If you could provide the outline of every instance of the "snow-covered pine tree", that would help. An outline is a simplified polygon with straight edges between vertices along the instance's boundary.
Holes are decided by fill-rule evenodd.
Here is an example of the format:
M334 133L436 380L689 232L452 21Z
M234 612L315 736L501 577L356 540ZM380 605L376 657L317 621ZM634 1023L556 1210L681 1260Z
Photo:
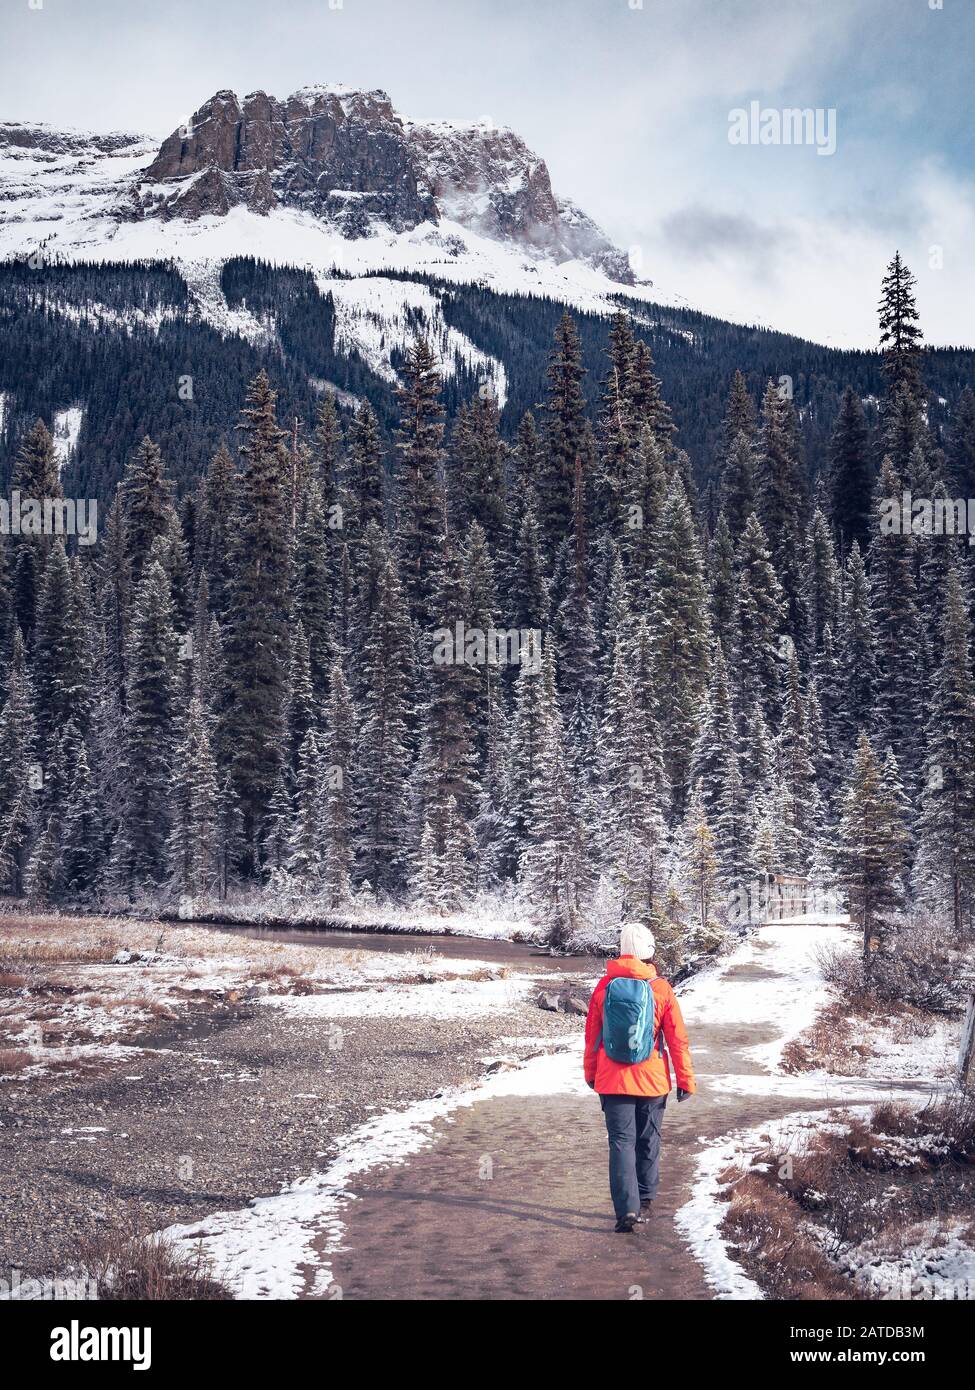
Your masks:
M452 798L457 814L472 822L477 802L476 765L472 723L479 701L481 677L480 665L487 660L488 650L468 652L465 645L457 644L457 624L461 624L468 640L478 641L468 629L471 603L461 556L448 539L440 559L430 600L433 625L430 647L431 659L425 682L426 700L423 712L424 747L414 786L419 808L419 824L429 821L433 828L438 854L445 853L448 803Z
M782 669L783 637L786 609L785 597L769 552L766 536L757 516L753 513L749 518L737 552L738 583L735 616L735 635L733 669L738 687L742 712L760 706L769 722L777 722L780 708Z
M563 720L558 696L554 644L546 644L541 674L534 678L539 684L538 745L537 756L532 767L527 821L528 843L521 863L525 883L555 941L564 940L579 904L579 895L588 872L582 851L581 835L566 760Z
M708 675L708 656L711 637L703 562L694 521L681 479L673 479L653 548L652 601L649 624L654 650L654 674L657 699L657 715L664 751L665 765L674 800L675 814L683 813L689 788L691 762Z
M210 609L222 623L229 613L233 541L237 518L238 482L236 464L225 443L221 443L211 460L202 486L198 517L196 554L198 566L207 572Z
M295 782L294 817L289 838L287 864L289 871L305 890L317 888L321 878L323 866L323 840L324 794L322 760L315 732L309 728L301 745Z
M81 607L80 598L62 542L58 538L49 550L38 600L32 669L35 703L34 708L41 748L45 759L52 753L57 739L66 722L73 719L84 731L89 721L92 698L92 670L87 621L90 617Z
M900 387L905 387L919 401L923 393L920 370L920 361L923 348L923 336L920 326L915 293L916 279L902 259L899 250L888 265L882 284L882 294L878 312L880 321L880 347L884 356L883 368L891 398Z
M596 845L602 869L620 895L623 917L651 915L656 911L663 883L662 865L666 836L663 808L659 796L662 780L655 726L646 724L631 678L631 670L639 665L640 652L622 638L617 641L597 743L597 809Z
M921 798L918 864L915 874L917 892L928 904L945 904L950 912L956 933L971 928L975 893L975 689L971 661L971 615L958 573L953 570L948 579L944 606L939 627L941 658L934 684L927 726L927 749Z
M466 531L473 522L479 524L492 550L502 542L505 525L505 475L506 449L499 432L499 410L492 391L484 388L459 417L453 433L451 453L451 512L460 531Z
M585 400L581 384L585 374L578 332L570 314L566 310L557 327L547 372L549 387L546 408L545 446L540 463L537 484L542 551L546 563L550 565L558 547L570 532L572 525L576 461L583 452L585 431Z
M285 699L287 691L287 638L290 523L287 507L288 458L275 414L275 395L263 368L250 384L241 422L243 470L239 481L240 523L235 536L230 618L224 635L228 692L224 710L222 746L232 751L234 779L251 869L257 866L264 819L278 783L283 756Z
M609 366L603 385L600 407L600 465L595 491L595 519L597 527L614 536L618 535L622 508L631 466L631 455L635 436L629 391L635 345L630 316L619 310L611 321L607 353Z
M849 385L843 392L829 445L828 480L831 517L838 538L841 562L855 540L864 552L871 539L871 509L874 474L868 430L860 397Z
M319 490L323 508L326 513L339 499L340 486L339 482L343 455L343 432L334 391L326 390L317 411L313 441L314 478Z
M716 854L714 833L701 799L694 795L688 808L686 832L683 843L683 855L680 867L684 888L694 914L696 934L701 945L706 945L715 934L713 916L718 888L718 859Z
M791 397L770 381L762 401L762 419L757 454L757 472L758 510L768 542L769 552L785 598L785 631L799 647L804 642L806 626L802 603L802 544L806 488L800 450L798 423Z
M736 368L730 389L721 431L720 452L722 461L725 467L732 450L736 445L740 435L744 435L750 444L754 441L757 423L755 405L747 386L747 382L741 370ZM755 505L753 501L740 518L742 526Z
M352 779L352 765L356 743L357 717L340 658L336 657L333 662L326 716L327 743L323 753L325 796L323 830L325 843L322 873L324 886L332 906L339 906L348 901L351 894L354 863Z
M303 624L299 618L292 629L290 640L290 654L285 715L287 766L292 773L297 770L301 747L309 730L318 729L321 706L313 687L308 643Z
M724 458L719 493L719 506L726 519L733 542L737 543L743 533L749 517L755 511L757 504L755 473L756 465L753 438L742 430L733 439Z
M402 370L404 385L397 394L401 414L398 444L398 521L397 546L402 586L411 618L420 630L431 630L432 585L444 539L444 502L442 482L444 410L440 397L442 379L429 340L418 336L408 350Z
M652 352L648 344L642 339L636 342L628 375L629 409L634 428L639 436L647 428L665 456L669 455L673 447L673 437L677 430L670 408L664 397L661 379L656 374Z
M641 604L648 601L653 562L653 545L664 511L670 486L664 450L648 425L640 431L636 449L630 454L630 471L625 491L617 536L634 602Z
M735 637L735 609L737 594L737 580L734 544L725 514L722 510L718 516L708 551L708 578L710 593L711 626L716 639L726 645L729 650L733 650Z
M91 774L87 745L77 725L71 722L65 728L62 742L67 772L63 814L61 821L60 866L61 885L65 894L76 901L90 899L99 884L105 861L106 841L104 810Z
M354 539L361 539L371 522L382 528L384 521L384 486L383 453L377 417L369 402L362 402L348 431L347 450L347 490L349 498L348 514L344 530Z
M356 761L357 875L380 893L394 893L403 887L407 870L408 834L408 786L411 760L410 743L415 681L412 634L403 591L394 561L388 556L378 579L374 613L369 621L359 663L360 680L358 701L361 717Z
M167 478L160 448L146 435L128 460L118 491L122 522L122 537L127 590L133 596L148 562L154 540L169 533L173 515L173 483Z
M487 639L495 628L498 617L498 599L495 581L495 569L485 532L478 522L473 521L462 546L461 565L467 592L468 611L466 621L471 629L484 633ZM471 735L476 763L482 767L488 755L493 706L502 696L503 666L494 660L495 650L490 646L484 661L472 667L472 688ZM501 653L499 661L504 662L507 653Z
M835 724L840 760L845 766L853 754L859 731L872 728L878 679L876 631L874 625L871 588L858 544L854 540L849 554L837 647L839 694Z
M839 616L840 598L839 570L829 524L823 512L817 508L814 513L807 537L803 583L803 603L808 625L805 645L814 661L822 646L824 630L828 624L835 632Z
M576 469L573 526L573 553L564 597L556 615L555 632L557 646L560 653L560 691L564 708L570 708L578 695L587 703L593 698L596 687L597 641L588 589L588 529L581 459L578 459Z
M788 665L784 695L781 728L778 740L778 765L779 783L783 791L779 832L784 855L778 869L791 874L806 874L815 855L817 835L823 820L822 806L812 758L807 720L807 708L797 656L793 652Z
M880 525L880 509L885 499L900 497L901 483L889 458L884 457L876 490L874 534L867 557L873 627L876 639L877 670L873 723L879 747L892 747L910 798L917 794L921 770L922 738L922 691L918 683L917 658L923 644L917 600L913 536L885 533Z
M908 834L904 823L902 793L898 783L895 759L879 759L865 731L860 730L853 765L842 802L834 861L836 874L848 893L852 921L862 929L865 977L869 983L872 975L872 957L892 926L892 919L903 906L903 877Z
M19 491L22 498L36 500L60 498L64 496L59 466L53 438L42 420L38 418L23 438L14 461L11 483L12 488Z
M295 538L292 561L292 622L301 622L308 645L308 657L312 692L316 702L322 702L327 696L332 655L331 622L334 599L336 534L331 528L320 485L313 479L306 489L303 511Z
M217 768L213 757L204 707L197 695L190 700L183 723L182 737L176 753L170 796L170 836L167 850L173 891L181 898L192 899L207 896L216 890L219 876L219 793Z
M132 898L139 891L153 888L162 882L166 868L166 846L170 825L168 808L177 726L177 641L168 579L160 563L151 560L135 593L132 609L125 724L122 732L123 748L120 772L124 789L120 824L114 847L113 877L118 887Z
M947 454L948 475L955 493L966 498L975 496L975 393L970 386L966 386L959 396L951 421Z

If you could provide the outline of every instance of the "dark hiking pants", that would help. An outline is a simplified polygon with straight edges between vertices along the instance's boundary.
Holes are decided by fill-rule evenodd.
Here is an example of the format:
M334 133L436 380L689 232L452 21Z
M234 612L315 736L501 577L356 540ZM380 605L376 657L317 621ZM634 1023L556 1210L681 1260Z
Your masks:
M658 1189L661 1131L666 1095L658 1097L608 1094L600 1097L609 1139L609 1173L611 1193L617 1220L628 1214L639 1214L641 1201L654 1198Z

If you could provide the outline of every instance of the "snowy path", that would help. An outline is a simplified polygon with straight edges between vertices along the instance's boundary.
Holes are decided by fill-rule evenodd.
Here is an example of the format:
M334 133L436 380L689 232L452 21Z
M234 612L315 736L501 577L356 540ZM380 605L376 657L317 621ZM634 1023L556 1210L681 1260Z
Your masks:
M478 1089L452 1092L376 1119L349 1136L331 1166L280 1194L207 1221L207 1244L221 1267L236 1271L243 1296L376 1298L381 1299L676 1298L749 1297L745 1284L736 1289L708 1222L714 1203L708 1192L707 1159L721 1139L800 1111L923 1093L930 1083L776 1073L782 1046L811 1022L825 995L814 961L818 943L851 939L840 926L764 927L716 968L696 978L680 992L701 1089L693 1099L666 1109L661 1191L649 1233L627 1238L612 1235L606 1172L606 1142L598 1101L581 1080L581 1038L569 1048L539 1056L517 1070L497 1072Z

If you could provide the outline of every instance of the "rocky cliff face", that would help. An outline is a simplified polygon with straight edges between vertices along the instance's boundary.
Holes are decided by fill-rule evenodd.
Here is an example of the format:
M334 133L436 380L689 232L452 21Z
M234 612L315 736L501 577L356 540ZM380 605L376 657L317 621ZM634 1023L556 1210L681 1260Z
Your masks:
M295 207L339 224L348 236L364 234L373 218L398 232L438 216L432 198L418 189L418 172L401 122L384 92L347 92L332 87L300 91L282 102L259 91L239 102L234 92L220 91L195 114L189 124L168 137L145 174L145 185L138 191L138 205L143 215L198 217L207 213L221 215L240 203L262 215L277 206Z
M425 125L409 123L406 134L441 215L491 239L520 243L558 259L588 259L618 280L631 282L633 278L625 257L589 218L572 204L555 196L547 166L514 131L484 123L463 127L440 123Z
M128 216L196 219L207 214L222 215L238 204L264 215L276 207L300 208L335 225L348 237L364 236L378 223L397 232L446 218L491 239L519 244L561 261L577 258L590 261L617 279L633 280L625 259L593 222L572 205L555 198L546 164L514 132L482 124L464 127L403 121L383 91L360 92L334 87L314 87L280 101L260 91L240 101L232 91L217 92L184 127L169 136L129 196Z

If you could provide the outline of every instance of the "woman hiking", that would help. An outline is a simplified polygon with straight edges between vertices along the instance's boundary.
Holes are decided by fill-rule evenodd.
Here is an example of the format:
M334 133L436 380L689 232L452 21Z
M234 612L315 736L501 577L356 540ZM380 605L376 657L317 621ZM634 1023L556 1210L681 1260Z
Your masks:
M628 922L621 929L619 958L608 961L606 973L593 991L586 1022L584 1067L586 1083L599 1094L609 1138L609 1177L618 1233L630 1233L649 1216L658 1185L662 1119L667 1097L672 1087L669 1054L676 1075L678 1103L696 1090L687 1034L677 999L670 984L658 976L652 961L656 944L652 932L640 922Z

